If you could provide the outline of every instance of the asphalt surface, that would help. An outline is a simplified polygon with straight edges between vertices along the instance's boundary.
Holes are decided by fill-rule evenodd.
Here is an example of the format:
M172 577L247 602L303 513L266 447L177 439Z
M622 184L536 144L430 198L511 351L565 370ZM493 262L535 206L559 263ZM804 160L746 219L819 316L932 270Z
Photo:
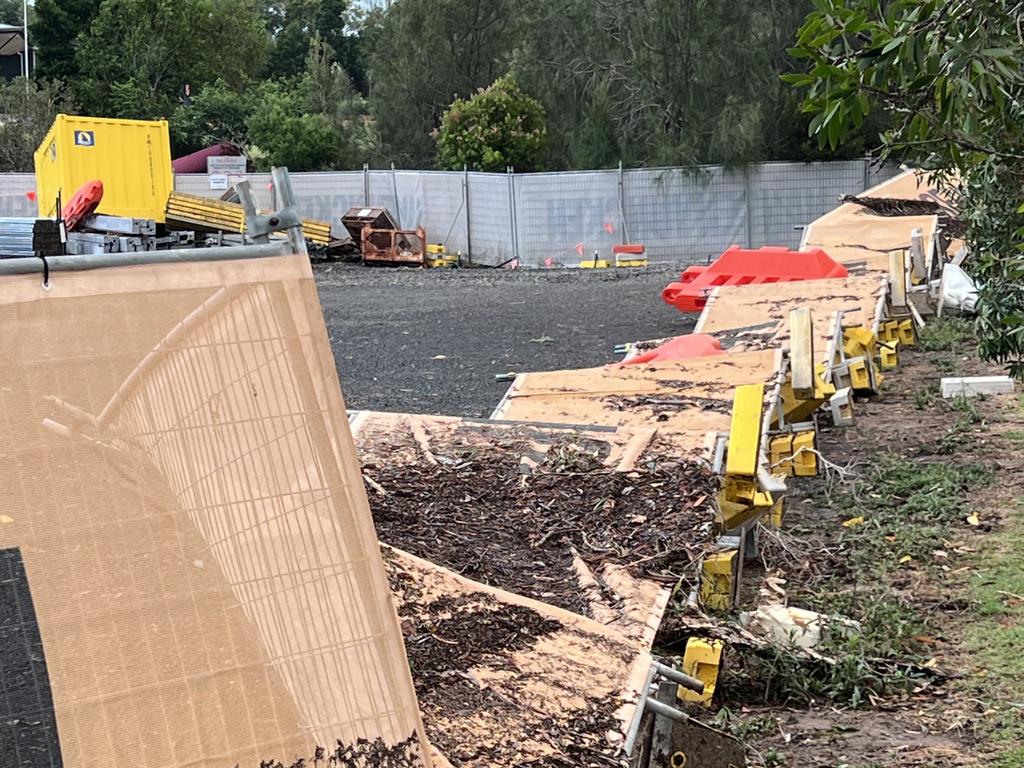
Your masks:
M686 333L692 328L696 316L682 314L661 302L660 289L678 277L678 269L653 266L646 270L426 270L370 268L353 265L316 266L317 286L348 408L487 417L510 384L494 381L494 374L594 366L618 360L612 351L618 343Z

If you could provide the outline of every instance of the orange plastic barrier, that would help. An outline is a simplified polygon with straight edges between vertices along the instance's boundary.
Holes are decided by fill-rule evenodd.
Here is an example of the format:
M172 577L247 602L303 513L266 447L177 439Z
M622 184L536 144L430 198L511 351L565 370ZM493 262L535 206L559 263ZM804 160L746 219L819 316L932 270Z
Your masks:
M709 266L690 266L682 274L679 282L670 283L662 292L662 300L684 312L700 312L713 288L724 285L741 285L821 279L848 276L847 268L833 260L820 248L794 251L781 247L765 247L758 249L743 249L733 245Z
M671 339L659 346L635 357L622 361L621 365L632 365L658 361L668 361L725 354L720 342L712 336L704 334L689 334Z
M74 231L82 220L94 213L102 200L104 190L102 182L98 180L93 180L83 184L63 207L62 214L67 231Z

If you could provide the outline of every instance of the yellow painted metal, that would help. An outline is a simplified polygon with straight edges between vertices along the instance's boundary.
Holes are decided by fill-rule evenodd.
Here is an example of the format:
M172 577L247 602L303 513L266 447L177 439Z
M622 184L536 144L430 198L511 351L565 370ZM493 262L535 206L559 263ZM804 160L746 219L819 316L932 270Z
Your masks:
M774 501L770 493L760 490L753 479L726 477L718 497L718 512L716 521L720 532L729 532L761 516L773 506Z
M813 346L813 328L811 310L806 306L791 311L789 316L790 336L790 380L794 396L800 400L814 399L816 387L815 362Z
M912 319L908 318L903 320L899 321L898 330L898 341L904 346L909 347L916 346L916 329Z
M710 708L717 684L723 648L723 641L707 638L690 637L687 641L682 664L684 673L700 680L704 685L704 693L697 693L681 686L677 690L677 695L680 700L699 704Z
M55 216L58 193L65 204L82 185L93 180L100 180L105 188L98 212L109 215L165 221L166 202L173 188L168 126L167 121L147 121L71 116L59 114L34 155L39 214L44 217Z
M428 243L426 246L426 253L433 256L444 255L445 253L445 248L443 244L438 244Z
M772 474L790 476L794 474L792 458L793 454L793 434L787 433L771 437L769 453Z
M734 393L726 466L726 475L752 477L756 475L761 433L762 410L764 397L764 383L737 386Z
M816 451L816 434L814 430L799 431L793 435L792 448L792 460L793 474L799 477L809 477L816 476L818 472L818 457Z
M774 501L767 519L768 524L775 529L781 529L784 523L785 511L785 497L781 496Z
M700 586L700 600L706 610L719 612L726 612L732 609L734 592L737 575L738 550L730 550L723 552L715 553L705 557L702 564L702 574Z
M217 231L240 233L245 232L245 217L244 210L240 204L177 192L172 192L167 199L166 208L166 220L180 226L188 226ZM330 242L330 224L324 221L309 219L302 219L303 236L313 244L326 245Z
M815 368L815 387L814 396L809 399L797 398L792 387L791 380L787 380L780 389L780 397L785 420L790 423L808 420L814 412L834 395L836 390L834 385L824 380L825 364L818 364ZM778 419L774 418L773 423L778 427Z

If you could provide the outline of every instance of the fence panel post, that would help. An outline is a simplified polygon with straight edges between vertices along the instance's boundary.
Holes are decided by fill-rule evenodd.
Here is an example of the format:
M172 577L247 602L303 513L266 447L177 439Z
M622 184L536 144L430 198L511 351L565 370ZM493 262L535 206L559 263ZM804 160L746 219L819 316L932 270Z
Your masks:
M624 171L621 159L618 165L618 203L620 219L620 226L622 233L622 243L627 244L632 242L630 238L625 213Z
M753 207L752 186L750 176L750 163L745 163L743 167L744 179L744 199L746 211L747 248L754 248L753 235Z
M363 180L364 202L364 207L369 207L370 205L369 173L369 163L363 163Z
M468 170L468 166L464 163L463 174L463 187L464 203L466 226L466 237L467 263L472 267L472 244L471 225L470 202L470 194Z

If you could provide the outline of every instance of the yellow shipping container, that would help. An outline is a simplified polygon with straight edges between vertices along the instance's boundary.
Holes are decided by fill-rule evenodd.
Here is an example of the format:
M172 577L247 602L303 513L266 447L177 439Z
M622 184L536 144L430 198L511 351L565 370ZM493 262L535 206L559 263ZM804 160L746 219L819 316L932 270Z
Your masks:
M35 153L35 172L40 217L55 216L58 192L65 204L85 182L98 179L104 184L104 195L98 211L108 215L152 219L163 223L167 200L173 188L173 178L167 121L128 120L74 116L59 114Z

